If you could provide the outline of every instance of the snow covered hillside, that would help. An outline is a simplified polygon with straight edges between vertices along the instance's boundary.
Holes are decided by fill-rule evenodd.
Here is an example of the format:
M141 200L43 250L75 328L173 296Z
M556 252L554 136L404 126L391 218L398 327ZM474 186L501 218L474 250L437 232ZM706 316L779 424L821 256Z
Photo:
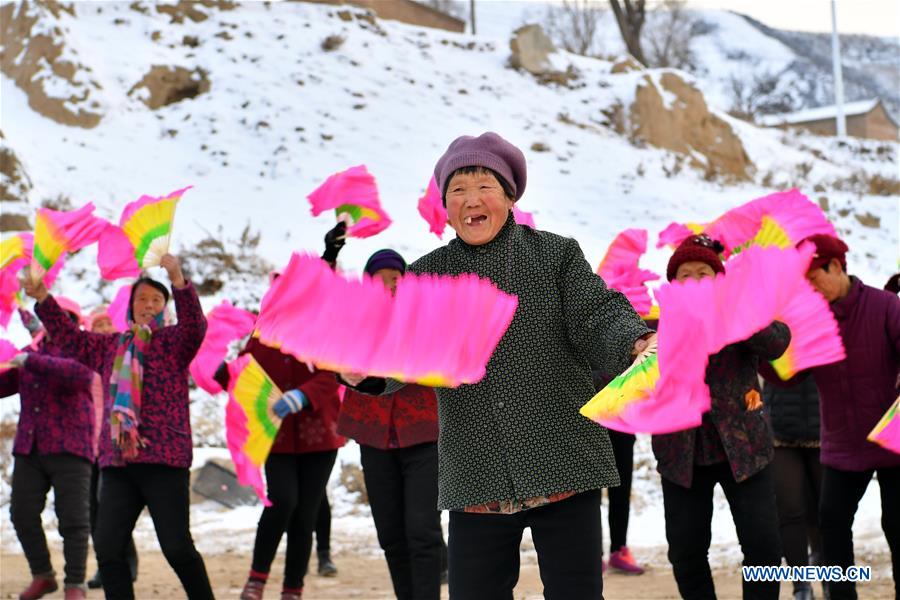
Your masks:
M898 267L897 145L849 139L844 141L759 128L726 115L720 96L721 72L743 68L723 51L708 65L709 78L680 74L706 92L710 104L740 139L752 166L744 180L723 179L687 165L686 156L638 142L619 132L607 115L630 107L638 86L661 77L661 71L610 73L614 61L559 54L553 59L579 73L568 86L539 83L534 76L510 69L508 32L521 23L510 4L484 1L483 33L475 37L375 20L362 11L296 2L239 4L227 10L210 1L191 6L205 18L172 20L184 3L107 2L73 4L73 13L40 11L45 30L89 73L91 108L102 116L92 129L63 125L33 110L26 92L7 74L2 75L2 145L14 152L31 186L19 186L28 203L3 201L2 212L26 215L47 199L76 207L93 200L101 216L116 220L123 205L143 194L161 195L190 184L175 218L174 251L188 255L187 271L206 285L206 309L226 298L252 310L265 290L268 266L283 265L293 250L319 250L333 218L311 218L305 197L331 173L365 163L378 181L383 204L395 223L381 235L367 240L349 240L340 257L341 268L358 274L372 251L392 246L411 260L441 244L415 210L438 157L456 136L494 130L522 148L528 161L528 187L519 206L534 215L538 228L575 237L594 266L616 234L626 227L647 227L652 238L671 221L708 221L737 204L794 185L821 204L851 247L850 270L880 287ZM55 290L89 306L112 299L119 284L100 284L93 247L71 258ZM135 86L156 67L180 67L198 82L195 96L151 110L152 89ZM703 43L726 43L737 18L760 37L753 45L757 62L782 66L792 59L784 47L737 17L722 14L717 36ZM192 411L198 445L221 445L220 435L198 422L220 419L221 403L197 391ZM646 461L638 486L658 524L661 518L658 485L645 439L638 459ZM651 249L643 266L663 273L669 251ZM662 543L658 527L635 535L645 546ZM70 89L48 74L47 94L68 94ZM877 530L876 508L862 526ZM9 333L20 342L25 332L16 324ZM6 399L0 413L16 412ZM732 530L721 543L734 547Z
M777 84L757 101L784 105L778 112L789 112L801 109L834 104L830 34L780 30L743 15L728 11L688 9L683 11L684 29L689 32L690 62L684 67L697 77L709 103L723 110L731 110L735 100L735 82L749 86L757 81L776 80ZM845 96L848 101L881 98L895 119L900 118L900 37L889 38L852 34L841 35ZM488 1L477 3L476 23L479 31L502 37L523 23L543 23L551 3L509 1ZM590 54L612 56L626 52L612 12L607 10L600 20ZM646 53L650 44L648 38L658 35L668 22L664 12L648 10L643 45Z
M652 235L672 220L706 220L742 201L795 184L813 198L826 197L831 215L850 243L855 270L873 283L888 279L897 258L897 197L870 196L868 182L874 177L897 178L896 146L851 140L847 142L760 129L727 117L755 166L751 181L737 184L705 180L701 170L674 168L678 157L670 152L634 145L607 124L602 112L617 104L629 106L642 73L609 74L610 62L562 54L582 75L571 88L541 85L530 75L509 69L506 38L475 37L361 18L362 13L302 3L248 4L229 10L209 9L210 19L172 24L168 16L143 6L117 3L76 4L74 17L62 12L54 24L66 47L77 54L101 87L92 94L105 111L99 125L91 129L63 126L30 110L23 91L3 76L2 131L34 185L27 197L34 203L63 196L76 206L94 200L103 215L114 219L123 204L146 192L156 195L193 183L178 211L175 248L188 249L207 237L221 238L234 251L246 226L260 237L256 253L274 265L284 263L293 249L319 249L330 220L311 218L304 196L331 173L364 162L377 178L385 206L396 223L382 235L365 241L352 240L341 256L344 269L359 271L368 253L392 245L412 259L439 244L414 209L436 159L455 136L495 130L525 149L529 163L529 185L521 208L535 212L538 227L577 237L591 262L597 262L615 233L626 226L648 227ZM140 100L146 89L129 92L155 64L205 72L211 89L195 97L150 111ZM63 291L90 304L98 301L92 248L73 259L73 268L61 281ZM248 303L259 295L225 286L217 295ZM651 251L647 265L661 271L667 254ZM340 47L328 52L320 46L328 35L345 38ZM871 214L880 224L866 229L853 215ZM108 300L116 289L108 285L101 292ZM265 281L261 272L252 287Z

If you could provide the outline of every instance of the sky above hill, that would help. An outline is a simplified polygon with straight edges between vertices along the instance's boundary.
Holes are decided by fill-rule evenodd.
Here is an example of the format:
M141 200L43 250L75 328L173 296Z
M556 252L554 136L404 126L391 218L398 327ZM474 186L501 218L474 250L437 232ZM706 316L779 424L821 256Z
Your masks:
M787 2L776 0L687 0L688 9L715 9L736 11L750 16L774 28L804 31L823 32L831 32L831 0L791 0ZM838 28L841 33L853 33L896 37L900 36L900 3L896 0L838 0L837 5ZM647 0L648 8L660 4L662 0ZM504 2L508 0L476 0L476 2ZM529 0L538 3L547 3L547 0Z

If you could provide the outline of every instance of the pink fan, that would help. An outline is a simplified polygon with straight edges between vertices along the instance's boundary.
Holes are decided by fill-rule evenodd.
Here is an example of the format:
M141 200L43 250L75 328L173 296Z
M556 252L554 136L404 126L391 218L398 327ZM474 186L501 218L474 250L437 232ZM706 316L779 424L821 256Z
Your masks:
M673 250L679 246L684 240L691 236L703 232L704 226L699 224L693 223L684 224L673 222L659 233L658 240L656 244L656 248L661 248L668 245Z
M122 332L128 329L127 321L128 303L130 296L132 284L128 283L119 288L113 300L109 306L107 312L116 330Z
M484 375L486 364L513 317L518 299L502 292L489 282L472 276L444 277L406 275L398 287L396 298L392 298L380 283L366 276L362 281L344 279L316 257L295 254L281 277L275 281L263 300L255 330L261 341L293 355L300 361L313 363L323 370L361 372L429 385L450 387L479 381ZM446 318L451 306L454 311L483 315L483 324L476 334L462 330Z
M352 237L364 238L374 236L387 228L392 223L386 212L382 209L374 177L369 173L363 164L330 176L325 182L308 196L313 217L327 210L334 209L339 219L349 219L347 234Z
M12 235L4 239L0 245L0 291L0 327L7 328L12 315L21 304L20 293L20 283L17 276L23 268L30 264L32 260L33 244L33 234L29 232L20 232ZM48 272L44 276L44 283L48 288L52 286L65 263L65 257L61 255Z
M900 454L900 396L892 405L879 421L867 437L868 440L876 443L886 449L898 454Z
M256 318L253 314L245 310L234 307L229 301L225 300L214 308L207 317L208 326L206 334L199 350L190 366L191 375L198 386L211 394L215 394L223 391L221 387L213 378L216 371L226 357L229 345L232 341L240 339L251 332Z
M812 246L805 245L799 249L751 247L729 263L727 273L712 279L665 284L656 292L661 314L659 329L659 377L654 389L626 398L614 398L616 404L610 407L608 397L601 406L593 400L582 408L582 413L608 427L627 432L667 433L699 424L703 411L709 408L709 393L703 380L709 357L726 346L746 339L776 320L786 323L793 334L787 352L773 365L784 378L793 375L797 370L841 360L845 355L836 321L824 300L810 286L804 276L812 255Z
M419 199L417 208L419 213L428 223L430 228L430 232L434 233L441 240L447 223L447 212L443 204L440 192L433 176L431 177L424 196Z
M2 269L0 272L0 327L7 328L12 317L19 305L18 296L20 285L15 273L10 269Z
M520 210L514 203L513 208L514 221L518 224L527 226L533 229L536 229L534 218L532 213L527 212Z
M20 352L11 342L5 339L0 339L0 372L4 372L12 368L8 362Z
M639 259L646 251L648 233L643 229L626 229L618 234L609 247L597 270L598 275L602 277L608 286L625 294L628 299L639 314L644 315L649 314L652 304L646 282L659 279L659 276L651 271L638 268Z
M140 275L141 270L135 257L134 246L121 228L112 224L108 224L101 233L98 242L98 255L97 260L102 279L113 280L128 277L136 278Z
M818 206L797 190L793 190L775 193L754 200L729 211L708 226L705 231L709 236L722 242L726 249L726 255L736 253L751 244L763 247L774 246L780 248L792 247L810 235L821 233L836 236L834 227Z

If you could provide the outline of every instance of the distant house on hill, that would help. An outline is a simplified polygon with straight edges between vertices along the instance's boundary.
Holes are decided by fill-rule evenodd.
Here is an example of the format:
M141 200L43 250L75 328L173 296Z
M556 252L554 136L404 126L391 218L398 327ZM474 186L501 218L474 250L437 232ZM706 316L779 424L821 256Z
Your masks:
M876 99L844 103L847 134L856 137L882 140L897 141L900 133L897 122L887 113L880 100ZM761 125L771 127L803 129L819 135L836 136L836 105L831 105L789 113L763 116L759 120Z
M411 0L303 0L311 2L336 5L347 4L370 10L379 18L398 21L414 25L442 29L449 31L461 33L465 31L466 22L427 5Z

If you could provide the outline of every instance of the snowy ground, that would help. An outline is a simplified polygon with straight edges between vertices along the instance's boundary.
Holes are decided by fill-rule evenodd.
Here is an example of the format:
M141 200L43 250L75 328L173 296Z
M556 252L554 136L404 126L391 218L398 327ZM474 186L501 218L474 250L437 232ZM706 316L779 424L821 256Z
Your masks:
M661 489L647 436L639 436L635 451L635 468L628 545L643 563L661 567L667 566L664 516ZM352 442L340 450L328 491L332 509L332 547L337 554L381 555L369 508L338 483L341 464L359 464L358 446ZM228 509L211 500L191 505L192 533L200 551L205 555L232 554L249 556L252 550L257 520L261 510L260 506ZM878 485L873 481L861 501L854 526L855 549L858 556L885 556L886 545L880 526L881 506ZM727 567L740 563L741 554L727 502L718 486L714 497L715 509L712 526L713 533L710 560L712 567ZM136 541L140 549L157 550L158 546L151 520L146 510L139 519L135 532ZM21 551L4 506L0 518L2 549L13 552ZM54 547L61 543L52 501L52 495L43 516L48 539ZM210 457L226 458L229 454L225 448L195 449L194 468L202 466ZM536 560L530 533L526 531L522 546L522 561L533 564ZM605 548L609 545L608 530L604 521ZM446 532L447 512L442 516ZM608 512L604 501L604 519Z
M193 183L180 205L175 228L175 251L189 249L209 234L234 241L246 225L261 233L258 254L276 266L286 262L292 250L320 250L322 237L333 221L311 217L304 197L331 173L364 162L378 180L384 205L395 223L375 239L350 241L341 256L342 269L358 273L371 251L390 246L412 259L440 244L414 209L439 155L455 136L496 130L526 151L530 183L520 207L534 213L538 227L577 238L591 263L595 265L618 230L645 226L654 235L672 220L706 222L734 205L795 184L813 198L827 197L830 216L851 247L850 270L878 287L897 269L900 210L897 197L874 196L858 187L836 186L854 175L898 177L897 144L838 140L764 130L730 119L757 170L752 181L735 185L703 180L702 173L687 168L673 175L676 155L658 149L638 147L601 124L601 109L617 102L627 106L640 74L609 75L610 62L560 54L583 74L578 89L549 87L507 67L508 43L505 34L474 37L380 21L377 29L359 20L341 21L333 8L297 3L244 5L201 22L172 25L162 15L136 13L125 3L76 3L77 18L62 17L60 29L101 83L106 114L97 129L65 128L30 111L24 93L3 75L2 131L34 182L33 202L64 195L76 206L94 200L102 217L117 218L120 207L144 193L158 195ZM630 544L655 564L666 564L661 492L647 438L639 439ZM126 92L155 64L201 67L210 72L211 92L152 112ZM196 536L204 552L249 551L259 508L227 510L208 502L193 506L193 523ZM378 554L370 515L338 483L338 466L331 482L335 546ZM98 289L94 248L74 256L55 290L90 305L112 298L117 284ZM883 552L877 486L871 485L854 524L858 547ZM734 529L722 495L717 493L712 561L734 563L737 557ZM207 310L226 297L249 309L264 290L265 272L229 283L219 294L202 299ZM221 410L221 402L194 394L194 420ZM662 273L669 253L651 248L643 266ZM0 523L3 548L18 548L4 508ZM154 545L151 523L143 516L137 534L140 545ZM320 41L336 33L346 38L339 50L323 52ZM0 399L0 415L15 418L17 399ZM868 213L880 219L879 227L862 227L855 216ZM354 445L343 448L338 461L359 462ZM25 333L16 322L7 335L22 343ZM49 507L45 515L51 539L58 541ZM197 49L181 44L187 34L202 41ZM198 461L222 450L198 449ZM8 487L0 486L0 505L8 501ZM587 128L561 122L561 114ZM550 151L529 150L537 142Z

